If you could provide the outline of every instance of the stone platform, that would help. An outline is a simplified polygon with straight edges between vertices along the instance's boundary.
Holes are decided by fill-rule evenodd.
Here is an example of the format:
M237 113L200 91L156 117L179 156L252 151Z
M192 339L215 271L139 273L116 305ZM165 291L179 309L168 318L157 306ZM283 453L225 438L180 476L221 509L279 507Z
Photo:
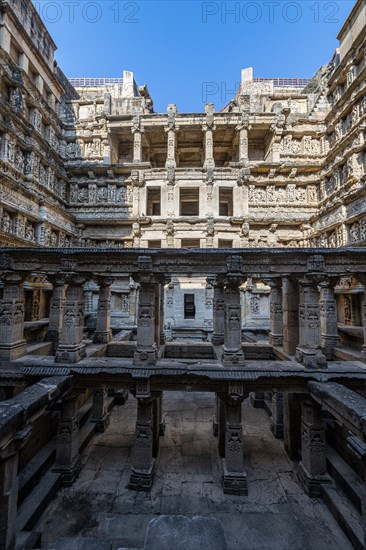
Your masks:
M150 493L132 491L127 488L130 479L136 415L136 401L131 397L124 407L115 407L112 413L110 426L105 433L97 436L82 457L84 467L73 487L62 489L46 511L34 530L43 532L43 549L70 550L70 540L80 538L97 540L115 550L119 548L140 549L144 547L145 535L150 520L161 515L208 516L220 520L224 530L228 550L299 550L304 548L349 550L352 546L322 501L308 498L297 483L293 465L283 450L283 443L275 439L270 431L268 417L263 410L253 409L248 399L243 404L245 459L249 496L232 496L223 494L221 482L222 466L217 450L217 441L212 434L212 420L214 413L214 398L213 394L177 392L164 394L164 407L166 430L156 462L155 480Z

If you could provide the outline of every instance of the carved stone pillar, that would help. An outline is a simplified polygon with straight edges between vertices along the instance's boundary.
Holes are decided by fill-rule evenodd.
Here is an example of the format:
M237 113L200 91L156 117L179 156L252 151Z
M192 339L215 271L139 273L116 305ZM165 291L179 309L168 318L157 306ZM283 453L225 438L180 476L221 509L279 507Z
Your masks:
M284 417L283 408L283 392L273 391L272 394L272 415L270 419L270 428L272 432L277 439L282 439L284 435L284 430L283 415Z
M312 497L318 497L321 493L321 484L330 482L327 472L326 465L326 449L325 432L322 420L321 409L313 400L309 399L302 402L302 425L301 460L299 465L298 476L300 481L308 495Z
M133 131L134 142L133 145L133 162L134 164L138 164L142 162L142 135L141 130L137 129Z
M223 366L244 366L244 354L242 348L241 323L241 313L240 292L239 287L242 283L242 279L239 277L229 277L226 279L224 296L225 300L225 325L223 353Z
M165 285L161 283L160 290L160 345L164 345L165 343L165 334L164 327L165 323L164 318L165 311L164 307L165 299Z
M62 473L63 484L66 486L72 485L78 474L81 468L81 461L79 453L79 417L77 403L77 395L73 393L63 398L61 412L58 424L56 456L56 461L53 470Z
M154 412L153 403L155 398L150 393L148 381L140 380L137 384L136 398L138 403L136 424L135 441L133 456L133 463L129 486L130 489L145 491L149 491L152 486L154 471Z
M110 302L111 298L111 286L113 283L114 279L109 277L98 277L99 293L96 331L93 337L93 343L107 343L111 341L112 337L112 332L110 326L110 318L111 306Z
M206 104L205 107L206 119L203 127L204 133L204 154L205 152L204 168L211 170L213 170L215 166L214 156L213 141L213 130L215 129L214 122L214 104Z
M300 394L285 392L283 398L283 412L284 434L284 447L286 452L291 460L296 460L299 456L299 452L301 448L301 401L309 396L306 394Z
M24 292L23 283L25 278L23 274L7 272L2 274L2 280L4 285L3 292L3 297L0 303L0 361L4 362L9 361L13 361L26 353L26 343L24 339L24 319L25 313Z
M246 473L244 467L244 452L243 441L242 418L242 404L244 396L242 384L229 384L229 396L224 396L225 404L225 457L223 460L223 489L225 494L247 495L247 486Z
M364 340L361 352L361 355L362 361L366 363L366 276L360 276L362 277L358 277L363 285L365 285L364 299L362 303L362 307L361 311L363 330Z
M321 351L320 330L320 314L319 295L315 281L303 276L299 281L300 296L299 294L299 345L296 349L296 360L303 364L308 368L327 368L327 363L326 358Z
M244 99L244 103L241 107L241 118L239 123L236 129L239 133L239 149L238 153L239 163L243 164L247 164L249 159L249 144L248 135L250 116L250 99L248 96Z
M84 310L85 314L88 314L93 313L93 291L90 289L86 289L88 290L84 290Z
M265 281L271 288L270 301L270 324L269 343L274 346L283 346L283 320L282 297L282 279L277 279L275 280Z
M159 329L156 328L155 319L156 299L155 295L159 287L156 280L153 275L144 275L139 278L140 285L138 310L137 329L137 339L136 348L134 354L134 365L152 365L156 364L158 353L155 337Z
M213 287L213 330L212 341L213 345L221 345L224 343L225 325L225 304L224 287L223 282L217 278L210 280Z
M213 427L213 433L214 437L217 437L219 431L218 422L219 410L218 412L219 404L219 398L217 393L215 393L215 404L214 408Z
M256 408L264 408L265 406L265 393L262 391L256 391L251 393L250 394L250 401L253 407Z
M50 279L53 285L53 292L50 304L49 323L48 331L45 340L53 342L54 352L57 350L62 332L63 312L65 300L66 290L65 278L61 276Z
M0 451L0 550L9 550L15 548L16 524L17 509L18 489L18 452L14 449L11 453L6 448L5 451Z
M76 363L85 357L85 344L83 344L84 318L84 297L83 286L85 282L85 277L74 275L68 277L68 288L67 288L63 314L63 325L60 343L55 356L55 362L59 363L63 362Z
M156 284L155 293L155 337L154 337L157 350L159 350L161 345L160 337L161 331L161 312L162 290L162 285L159 283Z
M108 409L108 390L105 385L101 385L100 387L93 390L93 400L91 421L95 423L97 432L104 432L107 427L108 427L110 419Z
M218 452L220 457L223 458L225 457L225 444L226 422L225 403L222 398L221 394L218 394L217 399L217 412L218 434Z
M282 303L283 313L283 349L285 353L291 356L295 354L299 339L298 299L298 291L297 286L290 277L283 277L283 291Z
M239 162L244 164L248 163L249 158L248 147L248 126L246 126L242 125L239 131Z
M165 431L165 425L163 417L162 406L162 392L154 392L153 407L153 457L157 458L159 450L159 446L160 436L164 435Z
M176 160L176 141L177 143L176 134L176 122L175 118L177 110L175 104L169 104L168 107L168 115L167 126L165 130L167 134L167 158L166 163L167 175L168 183L174 185L175 176Z
M325 280L319 283L320 291L320 316L321 338L321 348L327 359L330 360L333 358L333 347L339 343L337 313L337 305L334 293L334 286L332 281L328 280Z

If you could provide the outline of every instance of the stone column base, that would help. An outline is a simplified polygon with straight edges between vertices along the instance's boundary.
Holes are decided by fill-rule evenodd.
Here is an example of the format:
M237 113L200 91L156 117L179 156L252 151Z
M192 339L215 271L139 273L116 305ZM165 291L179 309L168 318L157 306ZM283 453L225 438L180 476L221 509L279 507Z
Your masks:
M102 433L108 428L110 421L110 414L108 413L101 419L95 419L91 418L91 423L92 421L95 425L97 434L98 433Z
M115 405L119 405L117 406L123 405L127 402L129 395L129 394L128 390L114 390L112 389L110 394L113 398L114 395L115 402L114 400Z
M265 406L264 392L251 392L249 398L250 396L250 401L253 408L264 408Z
M246 472L229 472L226 468L226 462L223 458L223 479L222 477L223 492L226 494L245 496L248 496L247 479Z
M321 496L321 485L326 483L330 483L332 481L328 475L318 476L311 476L306 469L301 461L298 466L297 476L300 484L303 488L308 496L315 498Z
M270 429L276 439L283 439L284 437L284 427L283 423L278 423L272 422L272 418L270 421Z
M213 420L213 433L214 437L218 437L219 431L219 426L217 417L215 416Z
M157 359L157 351L154 347L148 350L136 348L135 352L134 353L133 364L139 366L156 365Z
M20 342L5 344L7 343L0 344L0 361L12 361L26 354L26 344L25 340L18 341Z
M141 470L132 468L129 485L129 489L133 490L149 492L152 487L154 475L154 458L150 467L148 470Z
M332 336L322 335L321 338L321 350L325 356L327 360L332 360L333 356L333 350L334 346L339 345L340 341L338 336Z
M52 468L52 471L62 474L62 482L63 486L67 487L72 486L78 475L82 467L81 458L79 454L71 467L67 467L63 466L58 467L57 464Z
M269 344L275 347L282 347L283 343L283 336L281 335L277 335L270 333L269 336Z
M241 349L234 351L227 350L224 345L223 352L223 366L226 367L237 367L244 366L245 364L245 358L244 354Z
M48 330L45 337L45 341L59 342L61 334L60 333L58 330Z
M112 330L105 332L95 332L93 336L93 343L98 344L104 344L109 343L112 339Z
M76 363L85 358L86 354L85 345L83 344L76 346L59 346L55 356L55 363Z
M165 421L165 417L162 417L161 421L159 423L159 436L164 436L165 434L165 430L166 426Z
M300 347L296 348L295 360L300 363L301 363L307 368L313 369L317 369L322 368L322 369L327 368L327 361L325 355L319 350L308 349Z
M212 337L212 343L214 346L221 345L224 343L224 333L220 334L216 333L214 333Z

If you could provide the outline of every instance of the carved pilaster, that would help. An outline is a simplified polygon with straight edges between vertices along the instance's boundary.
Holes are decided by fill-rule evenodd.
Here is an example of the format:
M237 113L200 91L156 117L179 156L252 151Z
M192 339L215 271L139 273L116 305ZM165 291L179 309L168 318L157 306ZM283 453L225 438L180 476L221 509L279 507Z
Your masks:
M167 179L169 184L174 185L175 178L176 158L176 147L177 143L176 134L176 121L175 119L177 110L175 105L171 104L168 107L168 117L167 126L165 130L167 134L167 158L166 163L167 175Z
M244 354L242 348L241 325L241 315L240 292L239 287L242 283L242 278L239 276L228 276L225 282L225 289L224 293L225 303L225 327L223 352L223 366L244 366Z
M108 404L108 391L107 386L103 385L93 390L93 397L92 414L91 421L96 424L96 430L99 432L104 432L107 427L108 427L110 418L109 419Z
M241 383L234 384L229 384L229 395L224 398L225 404L225 457L223 460L223 487L224 493L228 494L247 495L247 486L246 473L244 467L243 428L242 427L242 404L244 397L243 387Z
M152 485L154 472L154 466L155 460L153 456L154 452L153 413L153 397L137 397L138 405L133 459L133 465L129 485L130 489L145 491L149 491Z
M213 141L213 132L215 128L214 123L214 104L205 104L206 119L203 127L204 133L204 147L205 155L204 168L212 170L215 166L214 156Z
M213 328L212 343L215 345L221 345L224 343L225 323L225 306L224 285L223 281L217 278L213 278L209 280L213 287Z
M0 539L0 550L7 550L15 548L16 524L17 509L18 489L18 453L15 449L11 452L0 450Z
M302 427L301 450L301 461L299 465L298 478L309 496L314 497L320 496L321 492L321 484L330 482L330 478L327 476L326 461L326 449L325 432L322 420L321 409L313 400L307 400L302 403Z
M56 461L53 470L62 473L63 483L66 487L72 485L78 474L81 468L81 461L79 453L79 418L76 394L72 394L63 398L60 418L59 418L57 438Z
M270 419L270 428L272 432L277 439L282 439L284 434L283 411L283 392L273 391L272 394L272 415Z
M247 164L249 159L249 142L248 138L249 122L249 111L248 104L242 106L241 111L241 120L237 128L238 133L239 131L239 149L238 154L240 164Z
M329 361L333 358L333 347L339 343L337 313L337 305L334 293L334 281L328 279L320 282L319 286L320 290L320 316L321 338L321 350Z
M24 323L25 313L24 292L23 283L25 279L24 275L20 273L4 272L1 277L4 285L3 292L3 297L0 303L0 362L13 361L26 353L26 343L24 339Z
M283 294L282 298L283 320L283 349L285 353L291 356L295 354L299 339L299 332L298 299L298 288L294 281L289 277L283 277L282 286Z
M160 332L160 328L156 322L156 307L161 301L157 300L156 293L161 291L160 279L155 277L152 272L152 261L150 257L141 256L138 259L140 274L136 277L140 284L139 295L137 327L137 341L134 356L134 365L142 365L144 366L156 364L158 353L156 339Z
M53 285L53 292L50 304L49 322L49 326L46 338L47 341L53 341L54 351L56 351L61 337L62 331L63 314L66 292L66 287L65 278L61 276L50 278Z
M113 283L114 279L109 277L98 277L99 293L96 331L93 338L93 343L107 343L111 341L112 337L112 332L110 326L110 316L111 306L110 302L111 296L111 286Z
M361 352L361 355L362 361L366 363L366 276L360 274L359 273L358 278L365 288L364 293L364 299L362 303L361 312L361 314L363 329L364 340Z
M296 350L296 360L303 364L308 368L327 368L327 363L326 358L321 350L320 331L320 313L319 296L316 281L312 278L305 277L299 280L299 297L300 301L299 310L299 345Z
M140 120L139 116L133 119L133 126L132 131L134 140L133 147L133 164L137 164L142 162L142 134L143 130L141 129Z
M75 274L71 274L67 276L68 287L66 293L66 298L64 303L63 318L63 324L62 333L59 346L56 353L55 360L58 363L66 362L73 363L77 362L85 357L85 344L83 344L84 320L84 292L83 288L86 278Z
M283 320L282 297L282 283L281 279L276 279L265 282L270 286L271 290L270 299L270 326L269 341L271 345L276 346L282 346L283 342Z

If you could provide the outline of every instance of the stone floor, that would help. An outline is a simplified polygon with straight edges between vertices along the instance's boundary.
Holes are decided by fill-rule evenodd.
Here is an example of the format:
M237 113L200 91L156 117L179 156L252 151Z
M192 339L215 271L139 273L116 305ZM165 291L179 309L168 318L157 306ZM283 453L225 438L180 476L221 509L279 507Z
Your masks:
M82 537L97 540L95 548L102 548L102 540L110 540L114 548L143 548L147 524L158 514L209 515L222 521L229 550L290 549L352 549L351 545L321 500L309 499L298 486L293 471L293 465L284 453L282 442L275 439L270 431L268 417L263 410L253 409L247 399L244 404L243 414L245 423L246 465L249 493L247 497L225 496L221 487L221 463L217 451L217 442L212 433L214 402L212 394L194 393L166 393L163 400L167 432L162 440L153 489L150 494L127 490L130 473L136 411L136 401L131 396L126 406L114 408L108 430L95 438L83 456L83 470L72 488L62 489L43 515L35 530L43 532L43 548L71 549L70 537ZM69 537L69 542L58 540Z

